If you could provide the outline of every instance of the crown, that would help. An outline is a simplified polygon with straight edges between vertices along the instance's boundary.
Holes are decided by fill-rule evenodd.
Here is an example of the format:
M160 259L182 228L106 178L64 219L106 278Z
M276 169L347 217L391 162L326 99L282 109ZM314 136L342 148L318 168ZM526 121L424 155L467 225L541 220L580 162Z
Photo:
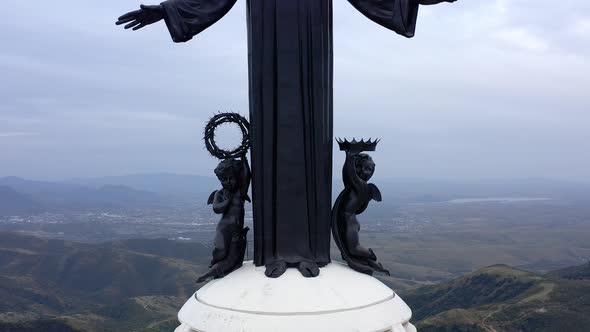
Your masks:
M366 141L362 139L358 142L354 137L352 141L349 141L346 139L343 140L339 138L335 139L338 143L341 151L354 151L358 152L369 151L375 151L376 147L380 140L379 138L374 140L370 139Z

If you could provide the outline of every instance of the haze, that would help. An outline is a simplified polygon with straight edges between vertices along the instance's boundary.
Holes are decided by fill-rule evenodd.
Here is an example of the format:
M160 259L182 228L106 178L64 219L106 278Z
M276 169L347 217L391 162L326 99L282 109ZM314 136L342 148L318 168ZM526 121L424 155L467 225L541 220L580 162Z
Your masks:
M383 140L374 156L380 176L434 178L550 177L589 180L590 102L590 3L585 1L513 0L476 1L461 0L452 5L421 8L416 38L408 40L369 21L344 0L334 0L335 71L335 135L339 137L379 137ZM202 129L214 111L248 112L245 0L241 0L222 20L187 44L173 44L162 22L133 33L113 25L118 15L138 7L140 0L62 0L58 2L11 1L2 4L4 15L0 25L0 176L12 175L41 179L53 179L158 172L211 175L216 162L203 148ZM340 152L335 152L335 167L340 167Z

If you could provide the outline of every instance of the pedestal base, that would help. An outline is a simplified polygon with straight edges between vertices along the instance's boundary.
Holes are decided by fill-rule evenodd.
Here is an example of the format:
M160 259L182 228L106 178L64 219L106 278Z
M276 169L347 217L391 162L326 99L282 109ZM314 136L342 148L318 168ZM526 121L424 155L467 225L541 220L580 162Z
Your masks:
M269 279L264 274L264 267L257 268L250 262L246 262L243 267L224 278L208 283L186 302L178 316L182 325L177 328L175 332L347 332L416 332L414 326L410 324L411 310L393 291L375 278L359 273L340 263L333 263L321 269L320 277L304 279L296 269L288 269L284 275L276 279Z

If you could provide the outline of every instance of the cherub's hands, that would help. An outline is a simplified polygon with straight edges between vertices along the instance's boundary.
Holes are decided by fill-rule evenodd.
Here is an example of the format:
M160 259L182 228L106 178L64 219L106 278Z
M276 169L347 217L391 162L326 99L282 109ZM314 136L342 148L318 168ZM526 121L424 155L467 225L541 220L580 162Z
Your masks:
M354 145L350 147L350 148L346 150L346 154L350 156L354 156L360 154L362 152L363 152L360 146L356 146Z
M221 192L221 199L223 202L227 201L231 201L233 197L232 193L228 190L224 189Z
M116 23L118 25L129 23L124 26L125 29L133 28L134 31L142 28L148 25L158 22L164 18L164 10L161 5L157 5L151 6L141 5L139 10L132 11L119 17Z

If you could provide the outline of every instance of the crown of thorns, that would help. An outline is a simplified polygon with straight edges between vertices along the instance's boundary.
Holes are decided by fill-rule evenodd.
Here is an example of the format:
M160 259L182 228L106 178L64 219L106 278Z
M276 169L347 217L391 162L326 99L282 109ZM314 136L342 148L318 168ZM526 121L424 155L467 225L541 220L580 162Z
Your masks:
M246 118L237 113L219 113L212 117L206 125L204 137L206 147L211 155L219 159L227 159L240 158L246 155L250 146L249 123ZM226 123L233 123L238 126L242 133L242 141L239 146L232 150L226 150L219 147L215 140L215 132L218 127Z

